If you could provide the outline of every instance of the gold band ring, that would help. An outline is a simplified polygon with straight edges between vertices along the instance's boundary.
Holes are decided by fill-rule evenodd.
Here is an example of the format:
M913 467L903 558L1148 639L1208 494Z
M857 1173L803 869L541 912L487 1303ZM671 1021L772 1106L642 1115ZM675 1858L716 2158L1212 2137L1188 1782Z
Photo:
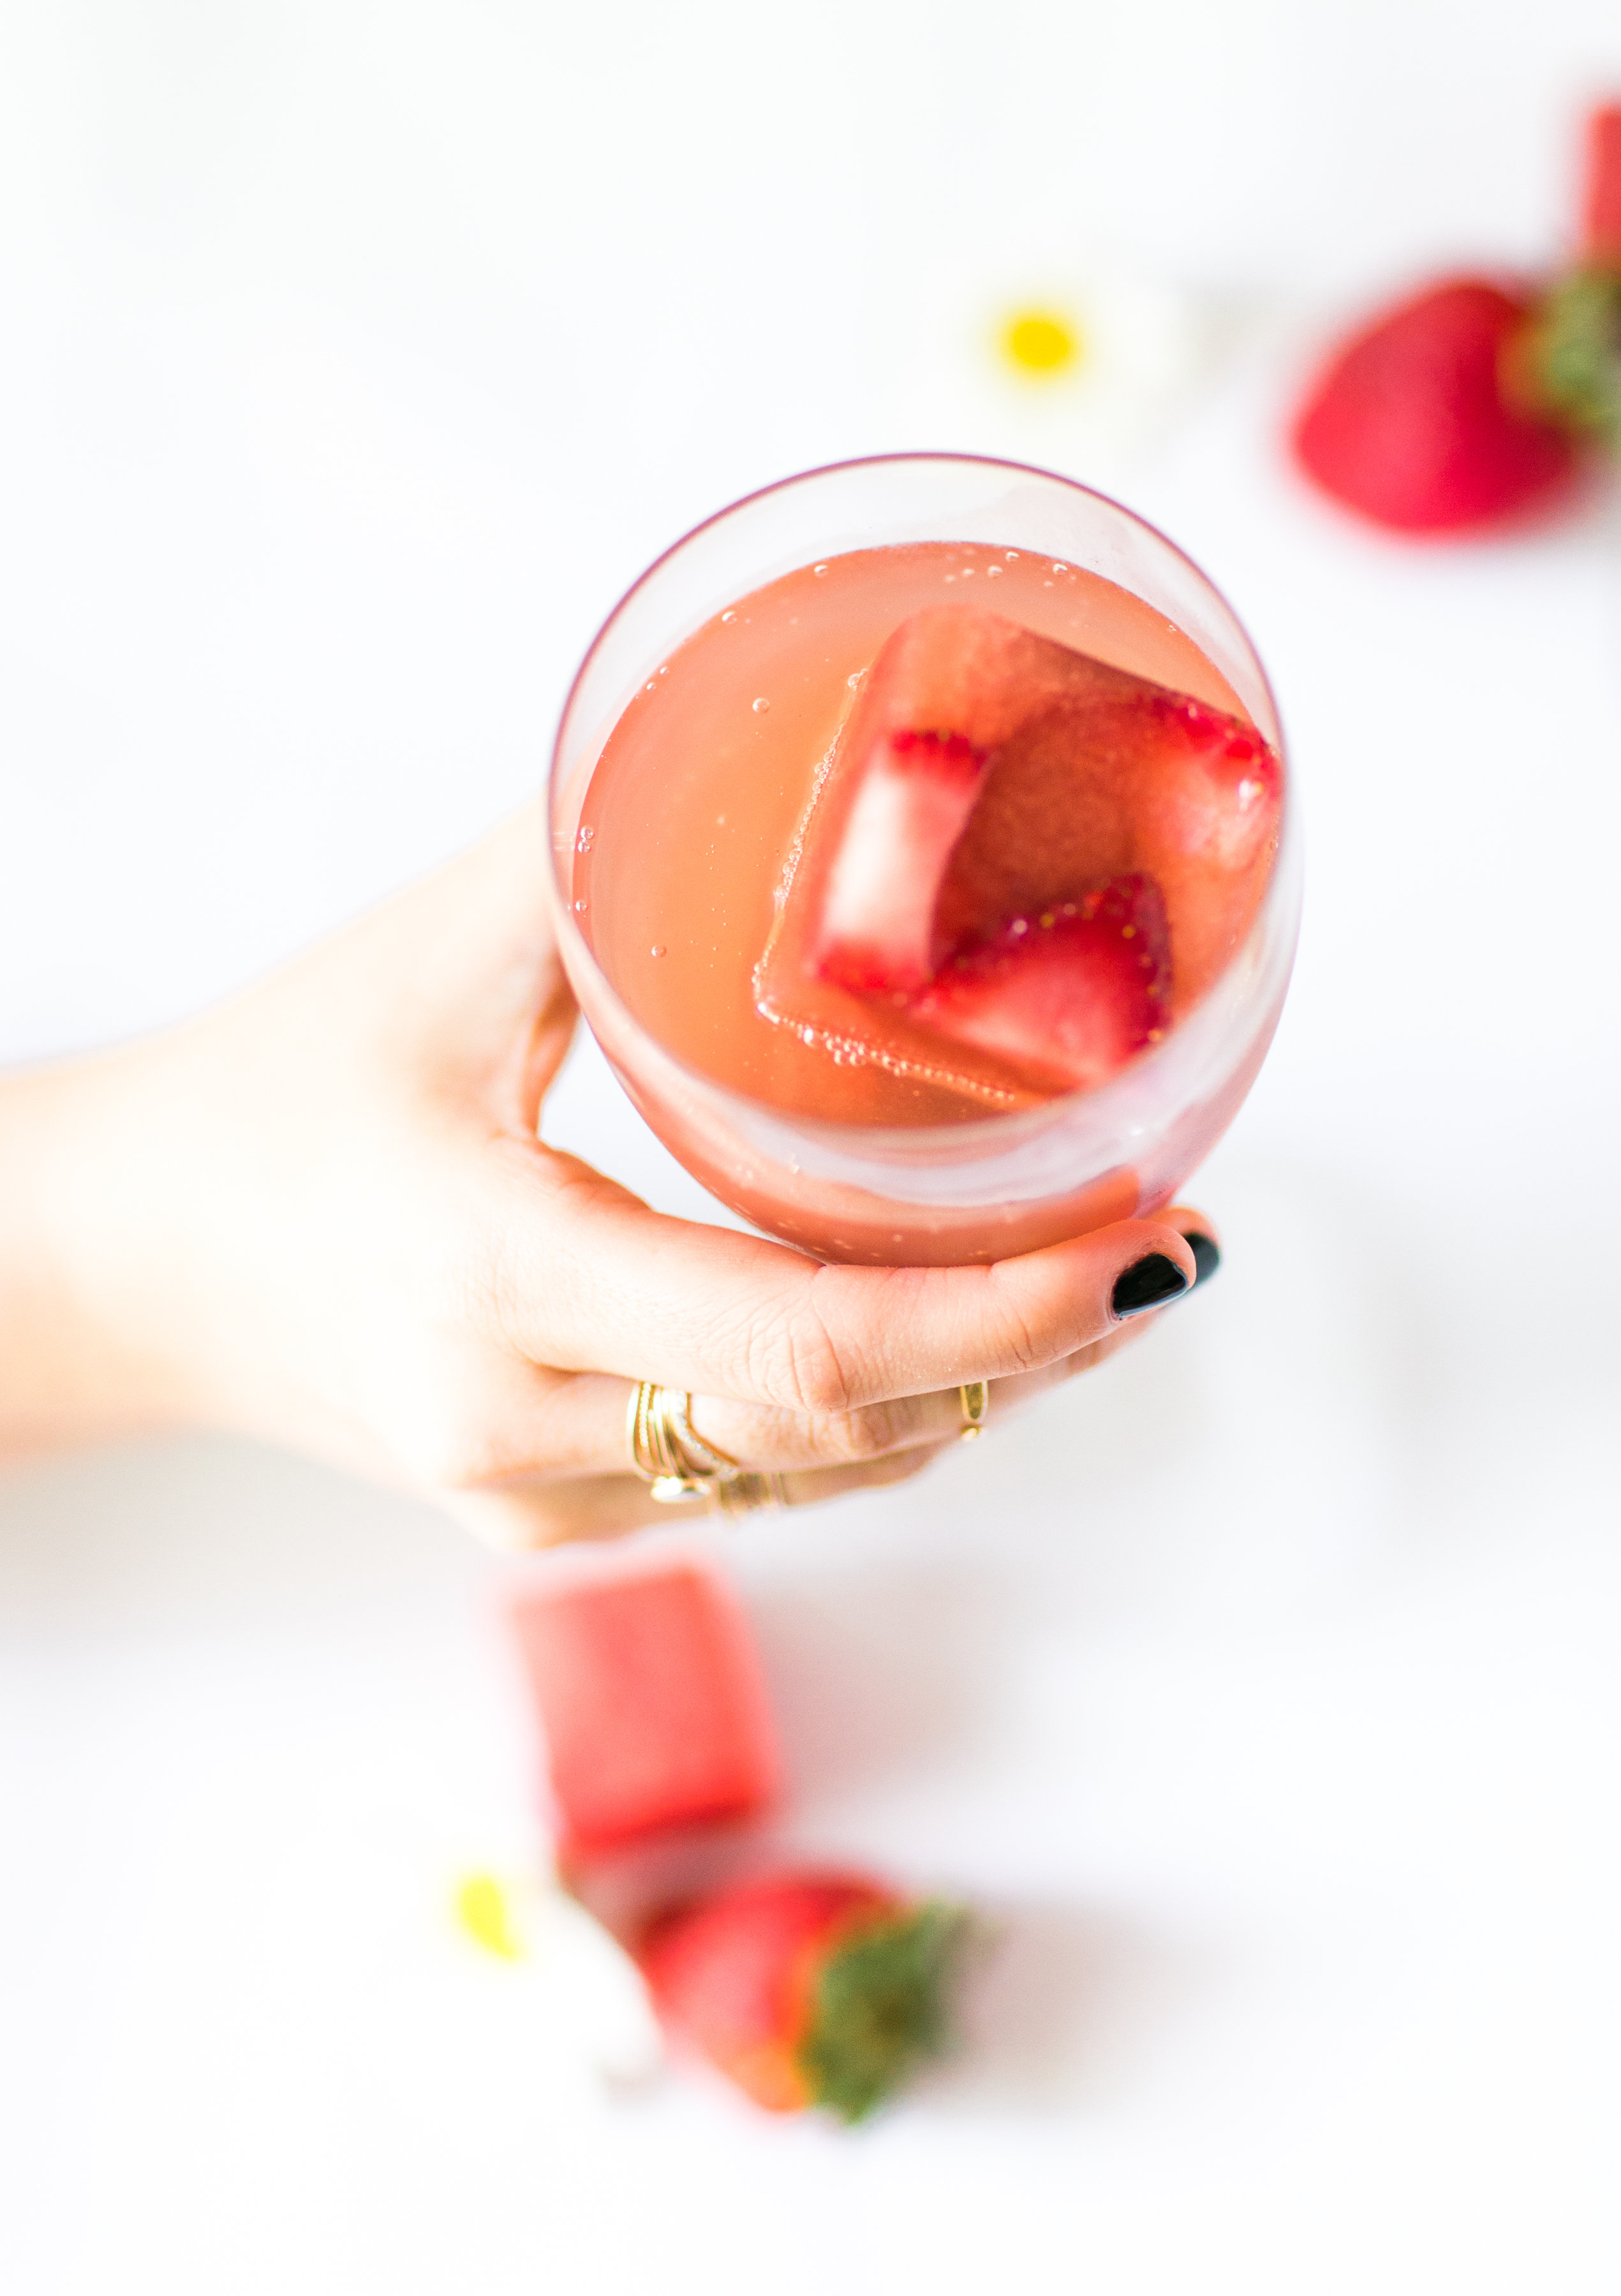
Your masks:
M751 1471L696 1432L691 1423L692 1396L646 1381L638 1384L628 1404L627 1431L633 1470L650 1485L650 1497L661 1504L677 1504L701 1496L729 1517L788 1504L780 1474Z
M989 1402L988 1383L983 1381L963 1383L959 1389L962 1420L959 1439L967 1442L977 1439L983 1431Z

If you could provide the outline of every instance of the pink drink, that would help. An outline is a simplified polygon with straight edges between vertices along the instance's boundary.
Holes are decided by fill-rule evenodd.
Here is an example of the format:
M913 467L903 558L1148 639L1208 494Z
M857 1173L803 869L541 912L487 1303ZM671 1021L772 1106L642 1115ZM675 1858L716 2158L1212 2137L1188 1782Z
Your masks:
M1057 480L946 458L902 458L792 480L712 522L654 570L620 610L582 672L561 734L552 804L563 951L588 1017L635 1102L665 1143L720 1198L768 1230L829 1258L929 1264L1002 1257L1163 1201L1230 1120L1265 1050L1286 984L1294 916L1267 849L1222 912L1218 950L1205 922L1210 903L1171 872L1162 1019L1131 1060L1094 1090L1074 1092L996 1036L953 1034L978 949L919 997L874 995L814 957L816 839L827 840L818 790L873 667L899 626L942 603L990 609L996 618L1259 730L1253 747L1271 758L1270 698L1236 624L1187 563L1124 512ZM804 524L805 494L897 480L904 496L943 475L948 484L1043 493L1145 537L1162 595L1143 595L1081 561L1089 536L1077 529L1067 557L983 532L967 541L909 538L832 551L758 583L723 587L707 612L669 615L684 553L714 558L717 530L753 517L780 529L783 496ZM1227 672L1164 603L1180 580L1226 640ZM600 693L640 652L635 688L605 723ZM1061 786L1050 808L1054 839L1073 810ZM1041 862L1043 824L1019 832ZM1076 931L1045 911L1028 926Z

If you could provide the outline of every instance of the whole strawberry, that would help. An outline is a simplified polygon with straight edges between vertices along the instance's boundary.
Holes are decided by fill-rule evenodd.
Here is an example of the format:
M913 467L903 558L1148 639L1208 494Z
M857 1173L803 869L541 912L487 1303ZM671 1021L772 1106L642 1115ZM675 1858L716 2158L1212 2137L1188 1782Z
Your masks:
M778 2112L823 2106L848 2123L863 2119L946 2039L950 1991L967 1923L959 1908L907 1899L865 1876L819 1870L784 1870L735 1884L662 1917L645 1939L638 1956L666 2030L706 2057L761 2105Z
M1333 498L1384 527L1412 534L1458 534L1517 518L1555 502L1593 449L1621 450L1621 104L1599 106L1586 121L1580 231L1574 258L1537 283L1508 283L1470 275L1444 280L1385 312L1337 348L1309 391L1293 425L1292 444L1299 465Z
M1555 497L1575 476L1578 451L1569 430L1520 398L1514 387L1517 367L1540 308L1533 296L1486 279L1449 279L1387 310L1339 349L1312 388L1296 421L1292 447L1302 467L1332 497L1382 526L1411 534L1455 534L1529 512Z

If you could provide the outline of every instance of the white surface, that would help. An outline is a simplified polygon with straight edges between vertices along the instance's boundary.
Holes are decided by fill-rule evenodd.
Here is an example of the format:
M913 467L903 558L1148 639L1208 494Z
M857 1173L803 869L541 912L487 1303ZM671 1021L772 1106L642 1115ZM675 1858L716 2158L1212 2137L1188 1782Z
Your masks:
M527 1855L527 1745L482 1561L429 1514L285 1460L209 1444L48 1465L0 1487L0 2277L29 2296L424 2291L1083 2288L1100 2296L1613 2290L1618 1985L1617 1050L1613 875L1621 806L1621 562L1605 516L1517 545L1410 554L1347 530L1294 488L1272 441L1315 312L1456 252L1535 253L1563 224L1570 108L1621 68L1613 9L1568 1L1496 18L1428 4L982 10L909 5L543 12L506 5L10 5L0 31L0 1052L26 1057L155 1023L231 986L475 832L532 786L571 663L620 586L681 526L749 485L835 454L915 443L1032 452L1116 482L1229 588L1276 676L1307 801L1312 875L1298 986L1263 1082L1197 1190L1224 1226L1224 1273L1148 1347L919 1487L727 1541L764 1638L798 1786L792 1839L967 1893L1005 1918L964 2060L858 2139L761 2121L702 2085L609 2101L552 2049L522 1977L463 1946L444 1909L459 1872ZM1074 407L1000 395L975 346L1005 299L1100 272L1194 288L1225 356L1179 427L1114 446ZM693 1200L583 1051L547 1128L672 1205Z

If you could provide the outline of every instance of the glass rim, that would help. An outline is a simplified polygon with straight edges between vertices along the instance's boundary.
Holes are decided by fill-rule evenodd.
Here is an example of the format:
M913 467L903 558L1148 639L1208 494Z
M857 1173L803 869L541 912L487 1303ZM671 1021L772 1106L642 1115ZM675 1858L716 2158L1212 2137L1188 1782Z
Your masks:
M1084 1103L1097 1105L1128 1080L1134 1084L1171 1062L1179 1038L1221 999L1221 992L1273 929L1269 912L1275 886L1296 880L1290 948L1298 923L1298 815L1281 718L1270 676L1241 616L1197 561L1150 520L1101 489L1061 472L1011 458L945 449L917 448L848 457L807 468L750 490L695 523L646 564L605 613L580 662L560 708L546 779L547 885L555 927L627 1028L693 1091L751 1115L769 1133L814 1138L830 1151L864 1151L882 1164L896 1154L972 1161L1047 1128L1063 1112ZM1190 573L1227 614L1247 650L1272 715L1284 774L1279 838L1264 894L1247 935L1191 1012L1165 1038L1101 1085L1057 1094L1030 1106L935 1126L879 1126L843 1123L792 1111L725 1084L668 1049L628 1007L571 914L552 816L562 749L575 702L608 636L627 607L671 560L708 530L774 495L846 472L912 463L940 463L1031 478L1088 498L1147 534Z

